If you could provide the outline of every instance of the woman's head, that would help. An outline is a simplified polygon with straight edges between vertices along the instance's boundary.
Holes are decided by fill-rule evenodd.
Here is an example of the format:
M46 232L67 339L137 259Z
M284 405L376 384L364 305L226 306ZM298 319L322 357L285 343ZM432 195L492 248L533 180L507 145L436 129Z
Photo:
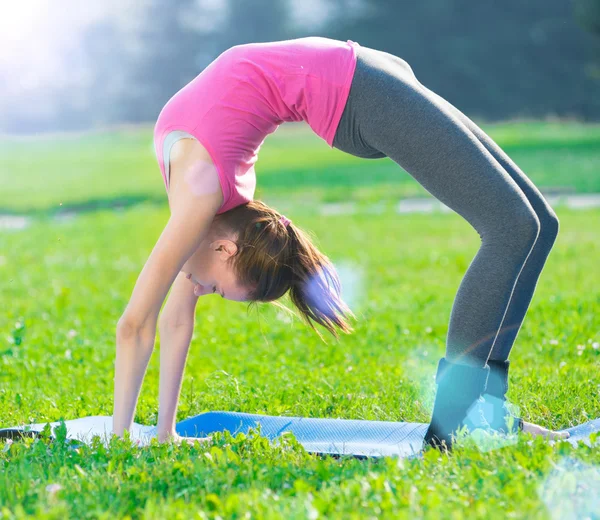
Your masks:
M346 333L353 332L346 319L355 316L340 297L340 283L334 268L328 258L316 249L308 235L292 223L285 225L281 220L281 214L256 199L216 216L209 235L197 252L186 265L193 264L193 273L204 276L202 294L212 293L214 284L218 292L224 292L227 299L243 300L253 302L271 302L280 307L275 301L289 291L291 299L309 325L316 331L313 322L319 323L337 338L336 328ZM212 258L208 259L204 252L209 250Z

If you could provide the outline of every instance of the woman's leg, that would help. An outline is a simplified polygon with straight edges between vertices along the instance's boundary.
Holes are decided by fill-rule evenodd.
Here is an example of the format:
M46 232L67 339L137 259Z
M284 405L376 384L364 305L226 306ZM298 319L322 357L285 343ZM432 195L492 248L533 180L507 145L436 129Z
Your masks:
M489 360L507 361L533 296L538 280L558 234L559 228L559 221L554 211L533 183L499 146L482 130L471 120L459 110L442 97L427 89L434 98L448 110L455 114L476 137L512 178L527 197L540 222L540 233L530 254L519 276L501 326L495 339Z
M532 182L497 144L470 119L450 103L427 88L435 98L464 123L509 174L525 194L536 212L541 225L540 233L530 254L519 276L501 326L495 339L488 363L490 370L485 393L485 399L491 406L486 415L489 423L494 430L508 431L511 415L514 419L513 426L520 430L524 427L521 419L513 416L505 405L508 386L509 356L533 296L540 275L558 234L559 222L556 214Z
M353 112L355 139L366 149L384 154L399 164L429 192L468 221L480 235L482 242L459 287L451 312L446 349L446 359L454 363L484 367L504 318L519 276L534 247L540 231L540 220L527 196L502 165L448 105L417 81L409 65L399 58L377 50L361 47L352 89L361 94L356 96L349 107ZM531 269L539 271L539 262L534 262ZM338 143L341 150L345 143Z

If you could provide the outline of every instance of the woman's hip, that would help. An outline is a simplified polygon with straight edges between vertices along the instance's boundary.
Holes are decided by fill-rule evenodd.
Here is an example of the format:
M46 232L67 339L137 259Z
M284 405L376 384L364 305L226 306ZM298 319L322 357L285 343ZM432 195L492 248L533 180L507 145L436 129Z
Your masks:
M389 109L389 104L395 101L389 94L400 86L405 85L407 89L418 82L410 65L404 60L386 52L362 46L357 51L357 62L348 98L333 141L333 147L357 157L373 159L386 157L386 154L375 148L369 140L369 124L379 119L381 113Z

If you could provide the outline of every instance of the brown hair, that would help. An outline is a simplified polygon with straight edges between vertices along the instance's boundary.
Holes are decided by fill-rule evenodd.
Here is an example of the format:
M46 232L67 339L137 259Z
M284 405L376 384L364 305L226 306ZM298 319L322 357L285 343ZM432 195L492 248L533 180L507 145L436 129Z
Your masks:
M280 220L282 215L262 202L254 200L216 216L213 225L215 234L234 235L238 250L231 259L234 272L240 285L251 288L248 297L252 305L256 302L272 302L277 307L287 311L288 309L275 301L289 291L291 299L307 323L323 338L312 322L322 325L337 339L336 327L347 334L353 331L346 318L355 316L340 297L340 282L334 267L330 260L314 246L308 234L292 223L285 226Z

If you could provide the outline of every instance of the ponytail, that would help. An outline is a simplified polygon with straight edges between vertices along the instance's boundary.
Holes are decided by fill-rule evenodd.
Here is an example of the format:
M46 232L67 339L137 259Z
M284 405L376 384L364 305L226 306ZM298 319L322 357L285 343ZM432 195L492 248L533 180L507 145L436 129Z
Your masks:
M260 201L254 200L216 216L214 224L216 233L234 236L238 250L230 260L239 285L249 288L248 299L252 302L272 302L276 306L287 311L286 307L275 302L289 290L291 300L309 326L323 339L323 337L313 324L317 323L327 329L335 338L339 338L338 329L347 334L354 331L347 319L356 317L341 298L341 288L339 279L331 261L316 248L307 234L276 211Z

